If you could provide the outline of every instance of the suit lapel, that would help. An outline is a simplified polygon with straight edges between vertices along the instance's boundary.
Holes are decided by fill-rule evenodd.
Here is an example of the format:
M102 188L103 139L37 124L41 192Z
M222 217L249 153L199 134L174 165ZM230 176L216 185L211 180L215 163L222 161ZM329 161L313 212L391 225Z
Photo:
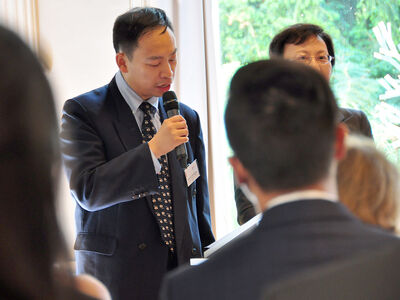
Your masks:
M127 151L131 149L136 147L142 143L142 135L138 126L135 118L129 106L124 99L119 91L114 78L111 82L109 87L110 93L110 97L112 98L115 105L116 114L117 118L114 122L114 126L119 136L122 143Z

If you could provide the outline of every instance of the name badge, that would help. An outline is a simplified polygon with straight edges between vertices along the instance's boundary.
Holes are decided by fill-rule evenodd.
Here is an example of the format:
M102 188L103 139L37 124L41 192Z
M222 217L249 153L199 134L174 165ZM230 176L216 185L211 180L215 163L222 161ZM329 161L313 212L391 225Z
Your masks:
M188 188L198 177L199 179L200 175L197 163L197 159L193 161L184 171Z

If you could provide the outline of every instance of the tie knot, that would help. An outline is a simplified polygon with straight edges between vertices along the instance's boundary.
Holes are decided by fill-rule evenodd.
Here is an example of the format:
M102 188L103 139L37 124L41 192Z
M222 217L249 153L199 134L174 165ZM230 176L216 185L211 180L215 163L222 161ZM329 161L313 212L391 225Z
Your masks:
M139 107L145 114L150 115L154 115L156 111L156 108L149 103L145 101L144 102L143 101Z

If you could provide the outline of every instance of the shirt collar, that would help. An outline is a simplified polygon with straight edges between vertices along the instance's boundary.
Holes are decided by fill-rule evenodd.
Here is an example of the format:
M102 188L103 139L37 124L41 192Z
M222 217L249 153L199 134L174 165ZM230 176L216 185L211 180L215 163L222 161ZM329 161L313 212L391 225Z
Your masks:
M280 195L269 200L267 204L267 209L283 204L300 200L313 200L317 199L330 201L335 202L339 201L338 200L337 195L330 193L318 190L306 190L302 191L297 191Z
M130 107L133 113L136 114L136 113L139 108L140 104L144 101L128 84L123 77L120 71L118 71L115 76L117 86L121 94ZM147 100L146 101L158 110L158 97L153 96Z

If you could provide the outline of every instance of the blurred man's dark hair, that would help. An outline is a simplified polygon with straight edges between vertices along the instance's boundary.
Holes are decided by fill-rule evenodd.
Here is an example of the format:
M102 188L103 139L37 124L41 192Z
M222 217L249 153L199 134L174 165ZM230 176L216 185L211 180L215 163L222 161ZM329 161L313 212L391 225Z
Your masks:
M228 138L235 155L254 178L261 188L265 190L281 190L302 187L319 181L327 176L333 155L335 139L336 119L338 107L328 83L323 77L310 67L290 61L277 59L254 62L239 69L232 79L229 94L229 98L225 114L225 119Z

